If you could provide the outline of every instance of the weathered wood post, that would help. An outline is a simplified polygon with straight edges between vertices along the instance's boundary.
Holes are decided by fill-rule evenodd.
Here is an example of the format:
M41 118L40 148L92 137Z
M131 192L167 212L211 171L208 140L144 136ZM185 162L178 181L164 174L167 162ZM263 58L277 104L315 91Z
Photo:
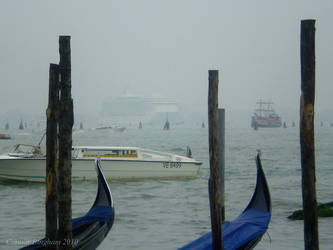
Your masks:
M61 240L61 249L72 249L72 204L71 193L72 185L71 181L72 175L71 171L72 169L71 155L72 141L72 128L74 120L73 113L73 101L71 95L71 59L70 36L59 36L59 45L60 61L59 65L60 71L60 101L59 124L59 167L58 182L59 226L59 240Z
M219 148L218 115L218 70L209 70L208 112L209 128L209 145L210 167L209 189L210 211L211 217L212 239L212 245L214 250L219 250L223 249L222 225L221 212L221 207L219 201L220 196L219 192L220 182L219 178L220 178L218 169L219 165Z
M314 112L315 90L315 20L301 20L301 89L300 112L300 135L301 157L302 179L302 193L304 217L304 230L305 250L314 250L319 249L318 228L317 203L316 192L315 152L314 133Z
M218 200L220 203L221 210L221 214L222 224L225 220L225 109L218 109L218 121L219 141L219 177L220 183L219 181L220 188L219 186L220 191Z
M57 188L57 184L58 152L57 147L58 149L58 119L57 119L59 100L59 69L58 65L54 64L50 64L49 75L49 92L48 107L46 111L47 119L46 144L46 202L45 206L46 226L46 237L49 241L54 242L57 240L58 221L58 211ZM57 249L57 247L54 243L49 246L50 249Z

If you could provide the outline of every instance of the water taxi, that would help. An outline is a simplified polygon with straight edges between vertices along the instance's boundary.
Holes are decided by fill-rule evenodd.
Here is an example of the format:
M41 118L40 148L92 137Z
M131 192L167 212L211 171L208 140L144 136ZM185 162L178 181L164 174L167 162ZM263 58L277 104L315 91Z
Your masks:
M102 161L104 174L107 179L118 180L133 180L151 178L165 179L166 178L192 178L196 177L200 166L202 163L192 158L191 155L184 156L136 147L132 147L90 146L72 146L72 180L92 180L96 179L95 169L93 168L95 159L99 159ZM28 145L24 144L16 144L12 152L0 155L0 178L29 181L44 182L45 180L46 156L42 152L39 146Z

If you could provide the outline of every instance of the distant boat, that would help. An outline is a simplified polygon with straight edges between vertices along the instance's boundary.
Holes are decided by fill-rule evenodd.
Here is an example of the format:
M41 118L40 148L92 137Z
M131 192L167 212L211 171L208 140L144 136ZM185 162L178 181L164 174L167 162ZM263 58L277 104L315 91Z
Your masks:
M107 130L111 130L117 132L123 132L126 128L127 127L119 126L106 126L104 127L99 127L94 129L97 130L101 130L99 131Z
M170 124L168 120L168 117L164 125L163 130L170 130Z
M271 217L271 198L267 182L263 171L259 153L256 158L257 172L257 180L254 193L246 209L241 213L239 217L232 221L223 224L223 237L224 249L228 250L231 249L253 249L261 239L264 234L267 230ZM178 249L181 250L190 250L194 249L199 250L204 250L212 249L212 233L209 232L190 243Z
M140 120L139 125L139 129L142 129L142 122Z
M253 125L254 130L258 130L258 126L257 123L254 123L254 127Z
M110 126L106 126L104 127L98 127L94 129L96 130L110 130L113 128Z
M121 126L113 126L112 129L113 131L118 132L123 132L126 128L127 127Z
M23 121L21 120L19 125L19 129L21 130L25 130L24 129Z
M9 124L8 121L5 125L5 130L9 130Z
M259 107L255 111L254 115L252 116L251 127L255 127L256 125L259 129L259 127L268 128L275 128L280 127L282 126L281 117L275 113L274 109L272 107L273 102L265 102L261 100L260 101L256 103Z
M0 139L11 139L10 135L6 134L4 134L0 133Z
M73 249L96 249L99 245L104 239L112 228L115 214L114 209L112 197L108 184L102 172L100 165L100 160L95 160L98 182L98 188L97 195L95 201L90 209L87 214L81 217L76 218L72 219L72 235ZM36 249L46 249L45 244L47 244L45 237L44 239L37 241L31 245L21 248L21 250Z
M205 124L206 123L202 122L201 128L205 128Z
M83 124L81 121L80 126L80 130L83 130L84 129Z

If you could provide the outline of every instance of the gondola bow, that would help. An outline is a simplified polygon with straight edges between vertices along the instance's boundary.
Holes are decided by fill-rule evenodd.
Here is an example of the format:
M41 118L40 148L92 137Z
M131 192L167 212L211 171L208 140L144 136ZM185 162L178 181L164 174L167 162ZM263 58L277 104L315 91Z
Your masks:
M267 230L271 217L271 201L269 189L261 163L260 157L259 153L256 158L257 172L257 179L254 193L246 209L234 220L223 224L223 241L225 250L244 250L253 249L258 243ZM212 249L212 233L209 232L179 249L182 250L204 250Z
M72 219L72 232L73 236L72 245L73 249L96 249L101 242L102 242L109 232L113 224L114 220L114 209L112 197L109 187L105 178L101 170L100 164L100 160L96 160L95 162L98 179L98 188L97 195L95 201L89 211L84 216ZM48 249L47 244L48 243L46 239L43 239L21 249L27 250L34 249Z

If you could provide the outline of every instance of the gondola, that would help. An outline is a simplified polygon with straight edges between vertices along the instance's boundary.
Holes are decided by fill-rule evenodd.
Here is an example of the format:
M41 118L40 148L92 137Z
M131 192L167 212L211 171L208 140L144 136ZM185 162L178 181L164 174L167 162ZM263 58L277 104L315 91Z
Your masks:
M106 237L112 226L114 221L114 210L112 196L110 191L106 180L101 170L100 165L100 160L96 160L95 162L98 179L98 190L97 195L95 201L90 209L87 214L81 217L72 219L72 233L73 237L72 243L73 249L96 249L98 246L104 239ZM34 249L47 249L46 243L46 239L43 239L21 249L27 250Z
M253 249L258 243L267 230L271 217L271 200L268 185L262 167L259 152L256 158L257 172L257 179L254 193L248 205L239 217L232 221L223 224L223 242L225 250L246 250ZM209 232L179 249L182 250L197 250L212 249L212 233Z

